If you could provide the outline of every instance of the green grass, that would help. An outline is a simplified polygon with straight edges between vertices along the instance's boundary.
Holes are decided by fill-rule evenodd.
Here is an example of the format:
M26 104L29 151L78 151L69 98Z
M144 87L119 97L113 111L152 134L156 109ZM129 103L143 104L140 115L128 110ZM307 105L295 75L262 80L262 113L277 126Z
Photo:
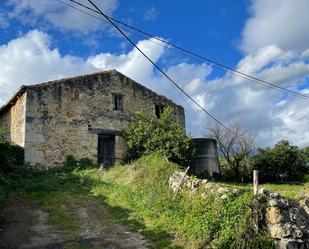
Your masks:
M309 190L309 181L307 181L302 183L296 184L275 184L271 183L261 184L259 186L261 189L262 187L272 192L275 192L287 198L292 199L296 199L296 200L303 195L307 194L308 196ZM230 183L218 183L221 185L227 187L241 189L248 191L252 191L252 184Z
M168 185L168 179L175 170L180 170L177 165L166 161L161 155L149 155L141 158L132 165L121 166L117 165L108 171L101 172L98 168L74 169L70 164L60 168L41 173L36 173L33 177L25 178L20 186L15 187L16 191L22 192L27 196L41 205L45 211L50 212L50 222L61 230L67 231L66 238L71 238L79 226L70 213L71 206L87 201L95 200L97 208L102 210L116 222L124 223L134 231L140 232L156 244L157 248L185 248L194 249L207 247L212 248L272 248L273 245L266 234L255 235L252 224L252 195L251 190L244 187L236 194L231 196L227 199L221 200L219 194L209 194L206 198L202 198L201 193L205 190L200 187L193 196L187 191L180 192L174 201L172 192Z

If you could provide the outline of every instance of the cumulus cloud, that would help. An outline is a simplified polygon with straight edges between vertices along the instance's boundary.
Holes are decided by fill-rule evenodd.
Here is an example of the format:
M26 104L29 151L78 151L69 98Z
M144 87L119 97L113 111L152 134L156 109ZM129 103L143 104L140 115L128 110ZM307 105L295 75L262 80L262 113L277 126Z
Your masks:
M50 24L55 28L65 31L67 30L76 31L80 33L87 34L95 31L104 29L107 26L99 20L92 18L69 7L57 1L43 0L8 0L8 5L12 6L13 10L10 14L11 17L21 19L25 23L35 25L39 22L45 21L49 26ZM107 0L103 1L96 1L97 6L106 13L110 15L116 10L117 6L117 0ZM90 7L87 0L82 0L78 1Z
M57 79L67 76L96 70L96 68L87 64L81 59L77 57L67 56L61 56L58 49L51 48L52 38L46 34L36 30L34 30L19 38L12 40L8 44L0 46L0 105L4 103L13 92L22 84L29 84L43 82L48 80Z
M309 6L309 1L305 0L283 0L279 1L275 0L254 0L250 9L252 17L247 20L242 33L242 40L240 45L241 49L247 53L256 51L262 47L273 44L275 44L282 49L287 50L304 50L308 48L309 36L308 14Z
M210 79L212 67L206 64L177 63L163 69L201 105L213 114L221 121L226 124L237 118L244 118L249 129L258 135L258 145L270 145L283 138L288 139L300 145L309 145L308 127L309 123L309 110L305 108L308 104L308 100L285 94L279 91L258 85L229 73L224 76ZM34 30L5 44L0 47L0 105L4 103L21 84L29 84L101 70L116 69L157 92L165 95L186 108L187 129L192 135L197 136L203 135L205 127L211 124L212 120L208 117L197 107L187 99L164 77L154 70L153 66L135 49L121 54L102 53L84 59L77 57L61 55L58 49L53 47L53 42L50 36L40 31ZM284 50L274 45L269 45L246 55L238 64L237 68L262 78L293 89L302 88L303 93L309 94L306 83L309 72L309 64L306 58L307 50L297 51ZM155 44L148 40L140 40L137 45L150 57L157 63L165 56L166 52L164 48Z

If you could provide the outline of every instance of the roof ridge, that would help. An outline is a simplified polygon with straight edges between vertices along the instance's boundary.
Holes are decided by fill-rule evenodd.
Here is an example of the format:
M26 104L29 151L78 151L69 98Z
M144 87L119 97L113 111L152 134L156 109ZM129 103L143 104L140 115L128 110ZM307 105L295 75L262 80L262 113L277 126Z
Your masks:
M0 107L0 113L7 109L9 105L16 101L16 99L28 89L37 88L41 87L48 86L55 83L59 83L70 80L92 76L104 74L111 74L111 75L115 74L119 74L125 77L131 81L136 85L145 89L155 94L165 98L166 100L171 102L178 106L181 106L175 103L175 102L164 95L158 93L136 81L124 74L115 69L110 69L112 70L100 71L85 74L68 77L54 80L52 80L40 83L28 85L23 85L19 87L19 88L14 94L5 104Z

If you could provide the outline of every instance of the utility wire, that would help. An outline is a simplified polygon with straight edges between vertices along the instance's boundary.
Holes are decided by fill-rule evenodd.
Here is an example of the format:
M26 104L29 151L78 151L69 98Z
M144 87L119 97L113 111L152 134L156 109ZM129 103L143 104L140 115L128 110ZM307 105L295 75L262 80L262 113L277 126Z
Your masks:
M92 4L94 8L100 12L100 14L104 16L120 33L137 49L153 66L159 71L174 85L184 94L193 102L200 108L209 116L224 128L228 130L230 130L228 128L215 117L204 108L196 101L184 90L169 76L153 61L125 34L109 17L105 14L90 0L87 1Z
M65 5L83 13L88 15L101 21L106 23L110 23L104 19L103 19L88 12L80 9L76 7L61 0L55 0ZM175 87L175 85L171 85L175 90L179 96L183 99L185 104L198 116L200 116L200 115L192 106L184 96L180 93L178 88ZM157 42L156 42L152 39L150 39L145 41L150 42L163 47L166 48L168 45ZM143 36L138 33L132 32L133 31L128 29L122 28L125 30L129 33L136 36L144 38L144 36ZM183 55L186 56L186 54L179 51L170 47L174 51ZM205 117L200 117L203 118Z
M218 69L225 71L230 71L244 78L253 82L281 90L282 91L290 93L299 97L305 98L309 99L309 96L280 86L275 84L258 78L238 70L215 61L206 57L200 55L194 52L189 51L189 50L176 45L149 33L114 18L105 14L104 14L106 19L107 17L109 21L111 21L116 22L126 27L143 34L144 35L159 41L179 50L185 53L201 60L209 63L216 67ZM68 0L80 6L98 14L102 14L100 10L95 7L96 9L91 8L77 1L73 0Z

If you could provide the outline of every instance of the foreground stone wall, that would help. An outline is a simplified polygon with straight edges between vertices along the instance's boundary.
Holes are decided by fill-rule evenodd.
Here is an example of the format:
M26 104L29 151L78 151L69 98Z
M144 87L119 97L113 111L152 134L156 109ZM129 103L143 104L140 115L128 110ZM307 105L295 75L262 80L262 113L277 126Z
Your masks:
M260 227L267 229L271 238L274 240L276 249L309 249L309 193L307 193L293 201L283 197L276 193L270 192L263 188L259 189L259 201L266 204L266 209L262 216L266 218L260 222L267 227ZM203 198L213 195L223 200L239 194L239 190L230 188L222 187L218 183L210 182L205 179L202 180L192 176L184 175L184 172L179 171L175 171L170 177L168 182L170 187L174 192L190 191L190 195L194 199L195 194L199 194Z
M142 86L121 74L116 71L109 71L101 73L88 75L46 83L38 86L29 87L27 91L27 106L25 152L25 160L30 163L45 166L51 166L62 163L67 155L73 155L79 159L85 157L89 158L96 162L98 150L98 133L102 133L102 130L111 130L120 132L128 126L130 119L137 111L143 111L150 114L155 112L154 104L161 104L173 107L175 115L178 121L184 124L184 111L182 107ZM120 160L124 157L126 149L124 139L120 136L116 136L115 143L115 152L116 160ZM123 96L123 110L114 110L113 95L119 95Z
M296 201L292 201L285 198L276 193L270 192L262 188L259 191L260 194L266 198L268 206L266 210L266 220L268 228L270 235L275 241L277 249L305 249L309 248L309 197L305 195L299 205Z
M27 94L23 93L22 95L18 97L11 107L7 109L2 111L0 114L0 127L5 128L7 129L9 133L8 134L5 139L23 147L24 147L25 137L25 118L26 102L26 98Z

